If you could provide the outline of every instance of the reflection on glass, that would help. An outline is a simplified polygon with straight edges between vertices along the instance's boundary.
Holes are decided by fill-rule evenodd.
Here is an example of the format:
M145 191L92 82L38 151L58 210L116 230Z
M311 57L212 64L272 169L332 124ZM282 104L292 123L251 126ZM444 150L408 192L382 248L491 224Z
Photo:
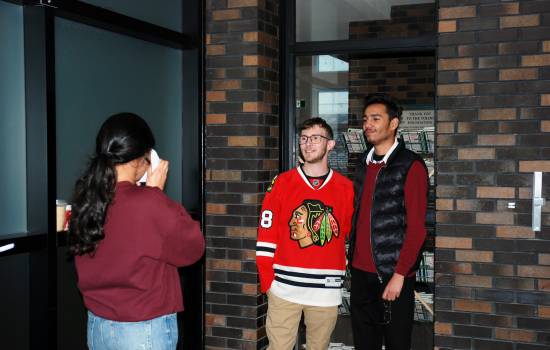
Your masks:
M170 170L164 193L181 204L182 196L182 57L181 51L117 34L56 17L55 28L56 50L56 97L57 119L57 198L67 199L87 157L95 149L95 138L103 121L113 114L123 112L132 112L144 118L152 129L157 144L155 147L161 158L170 161Z
M23 7L6 2L0 1L0 148L2 152L2 161L4 165L2 173L2 180L0 184L0 235L26 232L27 228L26 183L26 155L25 100L24 44L23 21Z
M329 55L319 55L318 58L318 72L328 72L349 71L349 63L345 61Z
M360 39L375 38L386 38L435 35L435 4L433 0L296 0L296 42Z
M347 114L348 102L348 91L331 91L327 92L319 91L319 114L324 115Z
M318 116L326 120L333 130L344 130L347 128L348 110L348 90L340 91L336 90L330 91L324 91L318 90L318 98L317 96L318 104Z
M305 101L304 106L296 109L296 122L298 126L304 121L314 116L318 116L324 118L331 126L335 132L347 130L348 100L348 85L349 55L321 55L319 56L305 56L297 57L296 66L296 99Z
M349 97L350 101L349 118L350 127L358 128L362 126L363 100L367 93L384 92L397 99L399 104L406 110L411 109L433 109L435 92L435 56L411 57L378 57L364 57L356 55L351 57L350 61L349 82Z
M424 56L390 55L336 55L300 56L296 58L296 107L295 111L296 121L296 131L306 119L318 116L326 120L333 130L337 143L335 148L329 155L329 165L335 170L351 177L354 173L350 172L349 159L355 157L354 153L360 153L365 147L354 142L360 143L360 135L352 134L351 141L347 143L344 133L352 129L362 131L363 100L367 94L384 92L397 99L399 103L405 110L402 125L408 128L433 126L433 108L435 96L435 58L433 53L425 53ZM296 146L296 161L294 165L297 166L299 150Z
M81 1L115 12L144 21L176 31L182 32L182 0L137 0L81 0Z

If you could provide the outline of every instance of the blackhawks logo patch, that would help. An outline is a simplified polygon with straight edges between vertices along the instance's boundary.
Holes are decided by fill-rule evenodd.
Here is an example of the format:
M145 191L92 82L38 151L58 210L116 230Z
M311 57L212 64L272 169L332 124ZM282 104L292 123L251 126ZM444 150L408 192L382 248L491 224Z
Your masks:
M330 243L333 237L339 238L339 224L333 212L333 208L318 200L305 199L301 205L294 210L288 224L290 231L290 239L298 241L300 248L305 248L314 245L322 247L326 244Z

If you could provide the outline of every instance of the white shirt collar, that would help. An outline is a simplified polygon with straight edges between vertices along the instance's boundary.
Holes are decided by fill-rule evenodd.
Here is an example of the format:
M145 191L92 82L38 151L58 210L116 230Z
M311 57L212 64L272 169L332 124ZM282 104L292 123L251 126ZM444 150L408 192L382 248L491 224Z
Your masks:
M381 161L375 161L373 158L374 151L374 147L372 148L368 154L366 159L366 163L367 165L371 162L374 164L383 163L387 164L387 161L390 156L397 146L398 144L397 138L395 137L394 139L394 143L390 149Z

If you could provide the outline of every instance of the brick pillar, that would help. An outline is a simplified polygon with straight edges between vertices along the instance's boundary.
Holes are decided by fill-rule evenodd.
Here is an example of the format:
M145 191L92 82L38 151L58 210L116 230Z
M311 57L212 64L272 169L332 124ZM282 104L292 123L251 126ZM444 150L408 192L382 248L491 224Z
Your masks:
M511 350L540 350L550 348L550 331L550 204L543 208L542 232L531 231L532 171L546 171L543 182L545 198L550 198L550 168L550 102L550 1L499 2L491 0L439 0L439 36L437 140L437 165L436 290L435 346L441 349L461 348ZM509 202L515 203L515 208L509 207Z
M278 1L268 0L206 0L207 47L206 58L207 141L206 258L206 348L260 349L266 346L265 317L267 306L265 296L261 294L255 260L255 249L261 204L268 184L278 168Z

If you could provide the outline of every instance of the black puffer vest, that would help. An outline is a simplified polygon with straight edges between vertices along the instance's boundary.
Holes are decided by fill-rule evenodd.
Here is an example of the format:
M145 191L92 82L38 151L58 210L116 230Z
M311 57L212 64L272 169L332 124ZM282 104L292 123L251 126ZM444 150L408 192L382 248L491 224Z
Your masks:
M398 138L398 144L388 159L386 166L381 168L376 178L373 194L371 213L371 241L374 263L380 279L387 282L393 275L406 234L407 216L405 205L404 190L408 172L414 161L420 161L428 171L422 158L415 153L406 149L402 140ZM357 217L360 211L360 199L362 195L366 172L366 159L370 148L359 157L356 165L354 185L355 196L354 201L355 211L353 215L348 252L348 258L350 266L352 262L356 239ZM421 259L420 251L416 262L407 275L417 270Z

